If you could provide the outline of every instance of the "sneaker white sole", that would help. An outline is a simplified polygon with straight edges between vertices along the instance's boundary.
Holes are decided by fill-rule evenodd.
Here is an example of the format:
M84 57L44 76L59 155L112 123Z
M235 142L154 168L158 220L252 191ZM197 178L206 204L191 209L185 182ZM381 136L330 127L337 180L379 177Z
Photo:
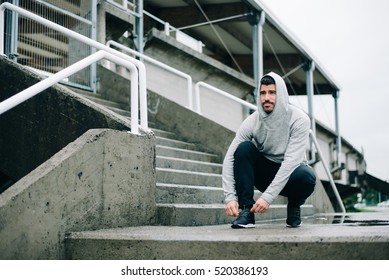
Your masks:
M291 228L297 228L301 226L302 225L302 221L300 224L296 226L292 226L287 224L286 227Z
M239 228L255 228L255 224L244 224L246 225L242 224L239 224L235 225L231 225L231 227L236 229Z

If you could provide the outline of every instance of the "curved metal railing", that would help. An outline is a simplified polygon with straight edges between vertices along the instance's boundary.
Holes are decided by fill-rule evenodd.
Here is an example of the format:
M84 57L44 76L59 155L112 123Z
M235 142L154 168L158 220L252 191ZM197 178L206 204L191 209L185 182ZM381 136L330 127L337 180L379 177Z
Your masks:
M49 27L70 37L88 45L98 50L102 50L106 53L132 63L138 68L138 76L139 82L137 83L139 87L139 93L137 88L136 94L132 94L130 96L136 95L137 101L139 94L140 125L144 130L148 130L147 103L146 80L146 72L144 64L140 61L134 58L89 38L39 16L7 2L0 5L0 54L4 56L4 31L5 27L4 20L4 14L6 9L11 10L23 16L38 22L41 24ZM131 131L138 131L138 101L134 105L131 101L131 123L134 124ZM0 107L3 107L2 101ZM135 126L135 121L137 122Z

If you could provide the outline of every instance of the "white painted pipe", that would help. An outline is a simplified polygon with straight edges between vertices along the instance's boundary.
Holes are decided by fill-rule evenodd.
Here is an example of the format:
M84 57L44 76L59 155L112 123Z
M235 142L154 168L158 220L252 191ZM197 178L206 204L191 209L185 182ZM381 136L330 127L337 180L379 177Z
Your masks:
M138 71L133 63L104 51L99 51L75 63L51 76L37 83L7 99L0 103L0 114L1 114L9 110L40 93L53 85L87 67L92 64L102 59L106 59L130 69L131 89L131 129L132 133L137 134L139 133L138 125Z

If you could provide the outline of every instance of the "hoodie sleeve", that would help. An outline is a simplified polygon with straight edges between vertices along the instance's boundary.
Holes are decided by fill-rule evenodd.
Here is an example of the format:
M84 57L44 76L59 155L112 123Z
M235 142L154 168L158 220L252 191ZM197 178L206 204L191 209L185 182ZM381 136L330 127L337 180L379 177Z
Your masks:
M225 199L225 203L235 200L238 201L235 188L235 183L233 171L234 154L239 144L245 141L251 141L253 137L253 130L258 119L258 114L259 113L255 112L248 117L243 122L237 132L235 137L230 145L223 162L222 175L222 183L224 191Z
M276 198L285 186L288 181L290 176L295 169L302 163L306 161L306 148L307 142L309 135L310 124L310 120L308 116L302 113L291 125L290 135L285 153L284 158L278 171L275 177L272 182L268 187L261 197L267 202L271 204L275 198Z

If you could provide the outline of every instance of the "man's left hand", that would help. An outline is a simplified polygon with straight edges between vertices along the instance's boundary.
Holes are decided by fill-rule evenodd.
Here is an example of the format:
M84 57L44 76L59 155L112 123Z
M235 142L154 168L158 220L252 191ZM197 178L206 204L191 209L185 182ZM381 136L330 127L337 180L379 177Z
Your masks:
M264 199L260 198L259 198L250 210L251 212L256 213L265 213L269 208L269 203L267 203Z

